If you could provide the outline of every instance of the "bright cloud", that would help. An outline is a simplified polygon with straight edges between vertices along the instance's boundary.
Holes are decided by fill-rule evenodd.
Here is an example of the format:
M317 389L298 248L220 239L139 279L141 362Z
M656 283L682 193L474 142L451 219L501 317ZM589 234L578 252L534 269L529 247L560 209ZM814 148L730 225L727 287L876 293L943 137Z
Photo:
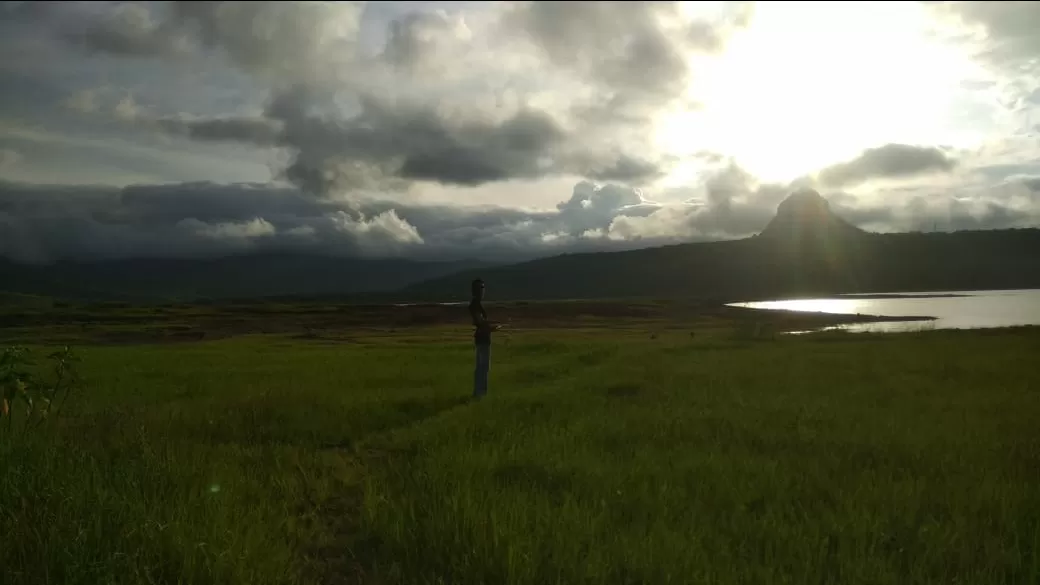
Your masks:
M704 106L698 111L679 112L672 121L665 117L661 131L662 144L675 149L710 150L729 154L751 172L766 180L789 181L870 148L893 143L978 147L992 129L986 96L960 91L960 85L984 78L986 71L972 61L966 49L943 38L923 6L913 2L818 3L814 2L766 2L758 4L747 28L734 35L723 54L697 60L700 73L691 83L690 96ZM968 126L956 119L958 108L981 102L980 116Z

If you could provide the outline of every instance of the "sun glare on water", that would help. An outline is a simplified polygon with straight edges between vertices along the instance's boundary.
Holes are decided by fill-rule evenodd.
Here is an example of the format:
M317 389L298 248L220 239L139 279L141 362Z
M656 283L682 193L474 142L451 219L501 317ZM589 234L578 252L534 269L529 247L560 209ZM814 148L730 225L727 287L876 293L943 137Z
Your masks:
M837 314L855 314L864 312L869 304L868 300L852 299L835 299L819 298L817 299L799 299L772 301L766 301L742 303L734 303L735 306L757 309L781 310Z
M663 118L658 137L662 148L682 155L706 149L731 156L752 173L764 181L788 181L885 143L936 144L958 141L948 124L953 114L959 83L976 73L968 56L926 32L934 22L922 6L913 2L759 2L749 26L732 37L723 55L693 58L690 97L702 106L699 111L677 112Z

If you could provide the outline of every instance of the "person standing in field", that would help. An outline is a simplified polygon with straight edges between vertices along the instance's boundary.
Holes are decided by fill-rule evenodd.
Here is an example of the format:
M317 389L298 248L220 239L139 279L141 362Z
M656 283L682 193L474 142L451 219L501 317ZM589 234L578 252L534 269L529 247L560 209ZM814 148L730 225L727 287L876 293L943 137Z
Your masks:
M469 312L474 326L475 360L473 397L478 399L484 396L487 392L490 357L491 332L500 328L488 321L487 316L482 304L485 291L485 283L480 279L474 279L471 284L471 300L469 304Z

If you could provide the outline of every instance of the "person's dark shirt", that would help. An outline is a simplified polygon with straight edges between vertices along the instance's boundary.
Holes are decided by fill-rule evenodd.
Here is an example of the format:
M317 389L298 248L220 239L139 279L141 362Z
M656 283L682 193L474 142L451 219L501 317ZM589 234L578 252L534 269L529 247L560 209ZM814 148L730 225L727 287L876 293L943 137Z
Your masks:
M491 343L491 327L487 320L487 316L480 300L474 298L469 305L469 310L472 321L475 328L474 335L474 340L476 344L483 345L487 345Z

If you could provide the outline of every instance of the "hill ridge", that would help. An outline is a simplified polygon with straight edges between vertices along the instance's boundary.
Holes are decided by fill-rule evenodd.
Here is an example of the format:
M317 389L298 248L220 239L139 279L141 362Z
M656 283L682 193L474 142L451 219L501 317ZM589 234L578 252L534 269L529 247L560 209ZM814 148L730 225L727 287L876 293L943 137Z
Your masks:
M776 214L758 235L744 239L670 245L612 252L573 252L510 264L494 264L475 261L426 261L411 259L362 259L289 251L249 253L200 260L139 258L99 262L63 262L49 266L21 265L0 258L0 291L72 299L155 302L260 298L316 298L371 302L437 302L466 300L471 278L485 278L490 300L595 299L646 297L677 297L732 301L766 299L790 295L1015 288L1040 288L1040 228L949 232L880 234L864 231L837 215L819 192L796 191L779 204Z
M633 250L559 255L518 264L448 275L406 286L397 296L410 300L459 300L465 297L469 279L480 277L488 283L489 297L503 300L632 297L690 297L726 300L756 300L790 295L1004 288L1040 288L1040 264L1033 259L1040 255L1040 229L1028 228L950 232L880 234L865 231L837 215L823 196L811 189L795 191L778 205L777 213L759 234L745 239L678 244Z

